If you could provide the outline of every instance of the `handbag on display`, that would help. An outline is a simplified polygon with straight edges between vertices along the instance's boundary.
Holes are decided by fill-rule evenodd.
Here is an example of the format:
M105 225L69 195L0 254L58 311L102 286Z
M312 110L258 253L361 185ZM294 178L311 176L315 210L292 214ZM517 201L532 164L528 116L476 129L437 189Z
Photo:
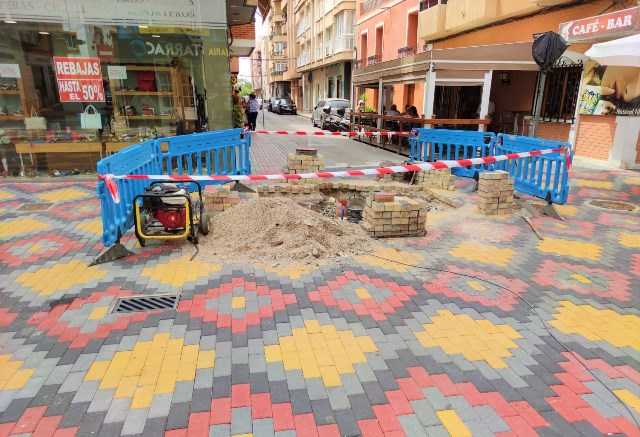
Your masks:
M137 73L138 91L156 91L156 77L154 72L150 71L141 71Z
M46 130L47 122L46 118L38 116L37 111L32 106L31 111L31 116L24 119L25 127L26 130Z
M82 113L80 114L81 118L81 129L102 129L102 117L97 110L93 105L88 105Z

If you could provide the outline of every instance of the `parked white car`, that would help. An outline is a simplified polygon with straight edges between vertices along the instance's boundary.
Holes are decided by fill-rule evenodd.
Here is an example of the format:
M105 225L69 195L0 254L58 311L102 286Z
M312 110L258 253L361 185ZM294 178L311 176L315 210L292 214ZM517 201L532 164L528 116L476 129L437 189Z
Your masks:
M323 111L323 108L327 106L330 107L331 114L336 114L339 108L343 108L347 111L350 107L350 101L345 99L333 98L329 98L327 99L320 100L313 110L311 120L314 127L317 126L323 129L327 129L326 121L328 114Z

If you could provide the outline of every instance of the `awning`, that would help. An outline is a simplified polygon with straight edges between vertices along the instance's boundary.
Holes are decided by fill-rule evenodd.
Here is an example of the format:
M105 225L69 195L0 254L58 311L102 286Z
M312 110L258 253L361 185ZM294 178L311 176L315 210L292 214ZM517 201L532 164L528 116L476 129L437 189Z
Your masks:
M606 42L595 44L588 50L584 54L602 65L615 66L619 66L640 67L640 34L634 35Z
M524 70L536 71L540 69L532 58L532 42L521 42L517 43L512 43L478 46L461 47L442 49L434 49L431 53L434 64L436 69L445 70Z

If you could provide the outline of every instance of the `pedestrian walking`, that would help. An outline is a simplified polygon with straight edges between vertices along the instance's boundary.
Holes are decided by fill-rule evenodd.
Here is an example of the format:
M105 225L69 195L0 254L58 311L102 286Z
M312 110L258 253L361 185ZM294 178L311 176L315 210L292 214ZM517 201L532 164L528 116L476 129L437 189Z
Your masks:
M256 95L252 93L249 96L249 102L247 110L247 116L249 127L251 131L255 131L256 127L257 120L259 108L259 104L256 98Z

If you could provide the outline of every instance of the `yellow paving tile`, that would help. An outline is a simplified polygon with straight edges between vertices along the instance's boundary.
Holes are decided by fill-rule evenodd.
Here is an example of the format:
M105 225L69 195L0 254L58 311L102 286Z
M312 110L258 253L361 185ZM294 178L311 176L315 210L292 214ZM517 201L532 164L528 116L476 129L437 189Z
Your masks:
M182 287L187 282L193 282L202 277L208 277L211 273L220 271L222 267L218 264L212 264L204 262L196 258L192 262L188 256L184 256L179 259L172 259L166 263L157 264L153 267L145 268L141 273L142 276L148 277L152 280L177 287Z
M539 250L546 253L551 253L563 256L570 256L576 258L584 258L596 261L600 258L602 247L596 244L559 238L545 237L545 239L539 242L537 248Z
M575 183L576 186L581 187L595 188L604 189L610 189L614 188L614 183L610 181L602 181L583 179L578 179Z
M444 410L440 411L437 411L436 414L445 427L447 431L453 437L470 437L473 435L471 433L454 410Z
M23 286L37 292L41 296L48 296L58 291L65 291L76 285L83 285L91 281L101 279L107 272L95 266L90 266L83 264L78 260L73 260L65 264L57 264L50 268L40 268L34 272L27 272L23 273L16 278L16 281L22 283Z
M510 249L477 242L464 242L448 252L452 255L457 258L465 259L471 261L475 261L487 264L492 264L503 267L507 266L515 256L516 252Z
M476 281L468 281L467 284L475 290L478 291L485 291L486 289L482 284Z
M584 284L588 284L592 283L592 281L584 276L579 274L571 274L570 277Z
M620 244L626 247L633 248L640 248L640 232L635 233L621 232L619 239Z
M102 379L99 388L104 389L117 388L123 376L124 368L112 369L110 368Z
M156 334L153 339L151 343L151 349L164 348L162 349L166 348L170 338L170 334L168 333L162 333L160 334Z
M626 389L619 389L613 391L616 396L621 400L639 413L640 413L640 399L632 393Z
M175 388L175 375L167 375L163 374L161 378L159 378L154 390L154 394L172 393Z
M15 236L24 235L28 233L47 229L50 226L46 223L29 217L19 217L21 218L12 219L4 218L0 223L0 239L3 239Z
M246 298L241 296L237 296L232 298L232 308L235 309L245 308L246 304Z
M563 334L579 334L591 341L598 341L603 340L618 348L627 347L640 351L640 317L633 315L622 315L610 309L604 309L600 310L589 305L576 305L568 301L560 301L561 306L555 309L559 312L553 315L554 319L548 322Z
M325 386L328 387L340 386L342 384L340 376L337 370L334 366L328 366L324 367L320 367L320 372Z
M181 361L188 362L197 362L199 350L199 346L197 345L188 345L183 347L181 358Z
M84 380L87 381L101 380L104 376L109 366L110 362L106 361L99 361L93 363L85 376Z
M144 367L145 363L145 357L131 357L128 362L126 366L124 371L123 376L127 377L136 376L140 376Z
M363 288L357 288L353 291L355 291L357 295L361 300L364 299L370 299L371 297L371 296L367 290Z
M151 406L153 398L154 392L154 385L145 385L137 387L137 388L133 397L132 402L130 408L134 409L141 408L147 408Z
M215 358L215 350L209 350L207 351L200 351L198 355L197 364L197 369L210 368L214 368Z
M630 185L636 185L640 186L640 177L627 177L623 179L623 183Z
M3 390L14 390L19 389L24 387L31 377L35 370L36 369L23 369L21 370L17 370L7 381L3 386Z
M142 386L149 385L154 387L158 380L160 373L161 369L159 365L157 366L145 366L140 376L139 384Z
M494 325L490 320L474 320L466 314L456 315L447 310L438 310L438 316L431 317L432 323L422 325L426 332L415 332L416 337L425 348L439 347L447 354L462 354L468 361L485 361L494 368L505 368L508 366L502 359L513 356L509 349L517 349L518 345L512 340L523 338L520 334L507 325Z
M334 384L341 385L340 374L356 372L352 364L366 362L365 352L376 352L377 348L369 336L357 337L350 331L337 331L334 325L326 325L320 326L318 322L314 320L305 322L305 328L296 328L292 330L292 335L280 337L278 345L271 345L265 346L265 357L267 362L283 361L285 370L302 369L304 378L322 377L325 385Z
M186 363L181 363L177 370L176 381L190 381L195 379L196 369L196 362L184 362Z
M80 229L88 233L96 235L101 235L103 231L103 227L101 219L95 219L97 220L84 221L78 224L76 228Z
M87 197L91 195L85 191L72 188L67 188L65 189L56 190L44 193L36 194L36 198L37 197L47 202L58 202L71 200L75 200Z
M384 248L379 248L369 255L356 256L355 259L358 263L362 263L367 264L373 267L380 267L385 269L394 270L401 273L409 271L414 266L420 265L424 261L424 257L418 253L413 253L392 248L382 247Z
M120 384L119 384L115 393L114 398L130 398L135 394L139 380L139 376L132 376L126 377L126 376L121 379Z
M88 318L90 320L99 320L103 318L107 312L109 308L104 306L102 307L97 307L93 309Z

